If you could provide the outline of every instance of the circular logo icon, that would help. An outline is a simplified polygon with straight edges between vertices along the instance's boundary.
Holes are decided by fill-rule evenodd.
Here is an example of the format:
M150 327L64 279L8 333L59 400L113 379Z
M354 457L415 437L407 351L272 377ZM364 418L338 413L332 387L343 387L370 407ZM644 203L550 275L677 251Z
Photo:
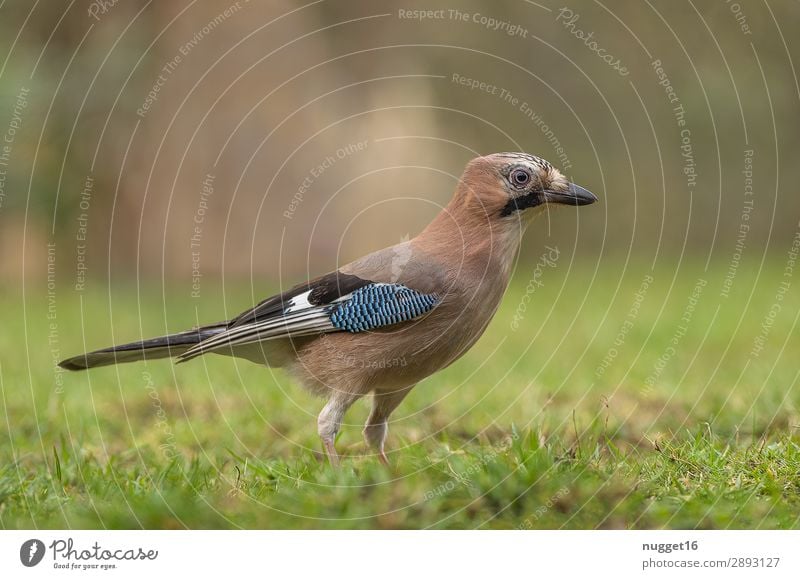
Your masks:
M43 542L37 539L30 539L23 543L20 549L20 559L23 565L27 567L32 567L40 563L44 556L45 552L45 546Z

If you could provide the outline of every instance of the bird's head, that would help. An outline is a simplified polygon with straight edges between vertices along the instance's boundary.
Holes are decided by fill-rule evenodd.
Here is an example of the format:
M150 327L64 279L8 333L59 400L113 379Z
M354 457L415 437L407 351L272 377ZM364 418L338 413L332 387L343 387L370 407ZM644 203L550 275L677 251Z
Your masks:
M561 172L545 160L530 154L514 152L512 153L497 153L474 159L468 164L461 179L462 191L476 202L484 214L492 220L518 220L523 215L527 217L536 213L548 205L557 204L579 206L593 203L598 199L593 193L568 181Z

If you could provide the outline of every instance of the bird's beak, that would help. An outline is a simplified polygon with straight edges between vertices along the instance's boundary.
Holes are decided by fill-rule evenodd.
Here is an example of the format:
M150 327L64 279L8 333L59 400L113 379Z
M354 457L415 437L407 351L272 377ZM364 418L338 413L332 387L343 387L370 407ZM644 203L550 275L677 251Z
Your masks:
M598 200L597 196L586 189L570 182L567 191L558 191L548 190L544 191L545 200L549 203L555 203L579 206L591 204Z

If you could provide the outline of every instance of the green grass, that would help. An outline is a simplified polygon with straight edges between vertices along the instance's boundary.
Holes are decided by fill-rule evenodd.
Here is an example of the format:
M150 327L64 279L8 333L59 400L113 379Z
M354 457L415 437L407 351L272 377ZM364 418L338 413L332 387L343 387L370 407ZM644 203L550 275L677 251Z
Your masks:
M786 293L759 355L752 354L754 340L775 301L784 266L779 262L759 273L740 269L729 297L719 295L727 269L682 268L674 283L672 270L656 271L636 314L632 313L647 266L629 267L619 283L621 267L606 266L595 276L592 267L561 265L545 269L515 332L511 327L531 272L520 268L496 318L476 347L452 367L420 384L395 414L388 441L392 469L384 469L367 453L359 432L369 407L365 401L351 410L337 444L344 457L342 469L331 469L320 456L314 417L323 403L304 392L283 373L217 356L177 366L165 360L59 375L53 372L52 358L129 339L217 319L237 312L253 301L248 287L204 288L202 300L188 299L189 288L108 291L94 280L82 298L65 286L56 293L56 342L48 343L48 301L41 295L5 295L0 419L7 435L0 447L0 528L798 528L800 520L800 451L796 354L800 349L796 324L800 303L797 290ZM698 278L706 281L690 319L682 321Z

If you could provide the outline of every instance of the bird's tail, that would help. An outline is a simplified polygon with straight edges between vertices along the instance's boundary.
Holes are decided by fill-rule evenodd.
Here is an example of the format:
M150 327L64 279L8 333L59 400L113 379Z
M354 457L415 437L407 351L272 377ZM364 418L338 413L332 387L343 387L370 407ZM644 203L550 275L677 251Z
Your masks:
M83 354L62 361L57 365L67 370L75 371L114 364L145 360L171 357L179 355L198 343L223 331L227 328L227 323L221 323L193 329L179 333L111 347Z

